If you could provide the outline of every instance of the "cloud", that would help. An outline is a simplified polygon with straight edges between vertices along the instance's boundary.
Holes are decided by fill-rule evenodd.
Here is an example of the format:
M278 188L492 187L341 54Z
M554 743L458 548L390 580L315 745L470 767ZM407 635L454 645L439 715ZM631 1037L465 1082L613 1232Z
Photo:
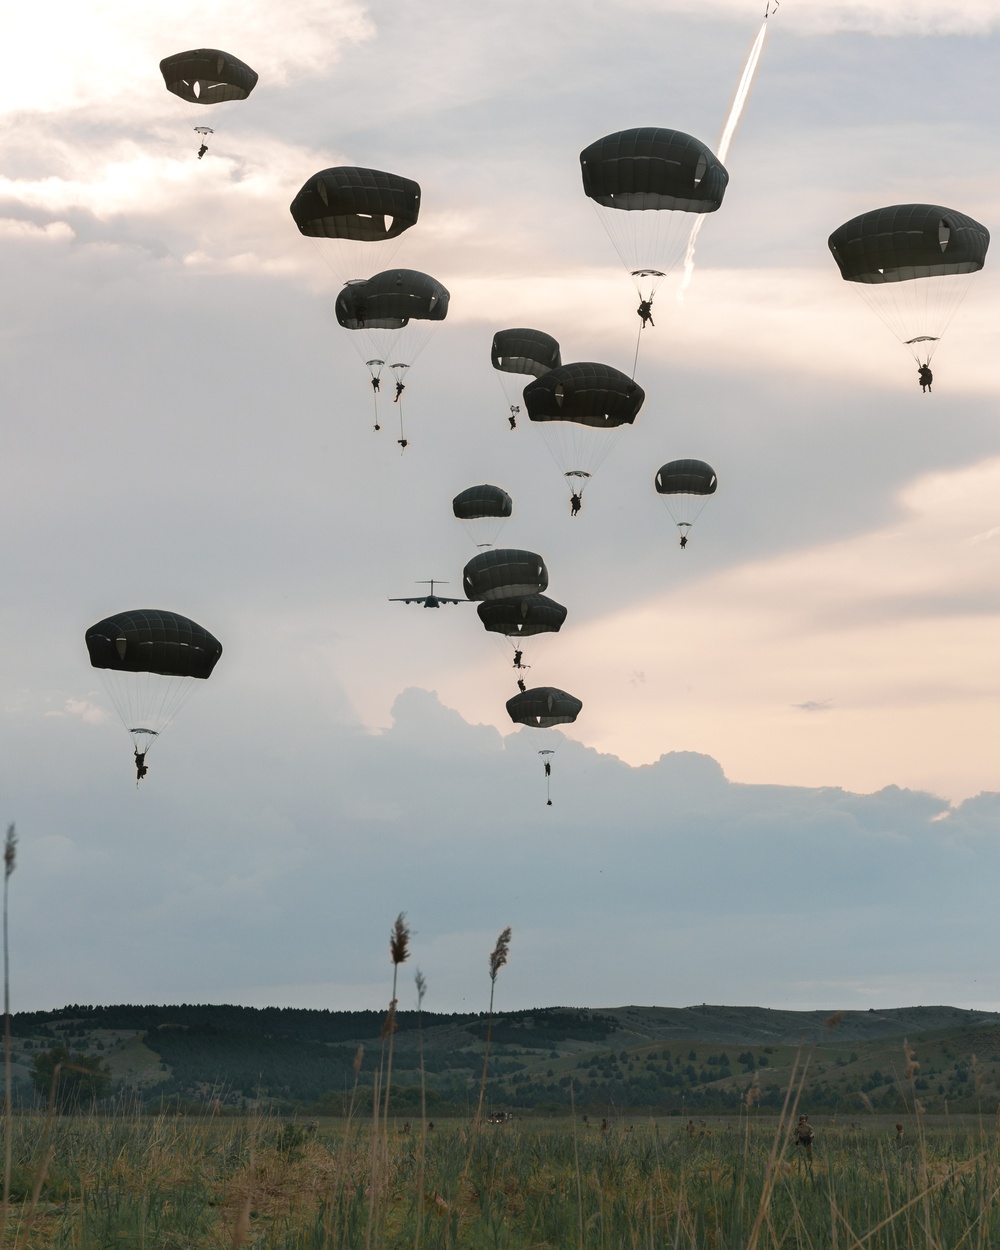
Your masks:
M931 0L830 0L784 0L777 8L772 1L771 32L774 37L785 30L813 36L837 33L857 33L884 37L973 36L990 34L1000 29L1000 18L991 0L964 0L944 6ZM748 7L744 0L704 0L699 9L702 14L723 18L746 17ZM628 7L645 11L680 14L690 10L679 0L630 0Z
M15 58L8 66L0 88L0 110L54 114L83 107L107 117L126 115L134 121L165 113L172 104L157 68L165 55L193 47L220 47L250 64L260 75L259 94L298 77L328 69L349 46L371 38L375 30L362 4L347 0L296 0L293 7L279 9L261 0L215 0L208 6L188 0L150 0L140 8L129 9L113 0L92 0L86 5L62 5L54 21L52 8L22 6L10 15L7 33L13 47L44 49L45 72L34 57Z
M66 714L79 717L84 724L93 725L102 725L110 723L111 718L107 709L88 700L79 700L67 697L66 704Z
M794 763L804 781L835 780L865 789L895 778L933 777L948 795L969 794L995 776L991 727L1000 690L994 642L1000 619L992 547L967 543L993 518L1000 485L1000 460L992 459L961 471L925 475L898 493L896 519L873 532L709 575L613 613L600 613L584 625L569 623L560 636L560 684L583 695L586 707L577 731L586 742L639 762L680 741L724 759L735 776L761 780ZM836 696L803 704L793 696L817 675ZM805 736L790 709L823 710L836 700L837 717L817 717ZM608 639L615 639L614 659L595 668L591 658ZM710 514L706 508L684 558L696 551ZM647 681L637 688L631 676L641 663Z
M972 979L988 971L991 884L1000 865L995 795L952 807L935 795L889 787L867 796L840 789L737 784L708 755L677 751L636 769L564 737L553 758L552 807L547 807L538 743L558 744L560 735L473 726L425 689L406 690L396 700L391 724L377 735L303 711L278 686L268 700L230 698L227 725L191 705L172 731L141 791L132 782L128 742L116 726L91 736L81 752L58 751L65 768L57 781L78 799L72 815L51 804L51 782L0 724L14 783L9 797L22 837L12 911L18 954L16 1002L22 1007L86 1001L237 1001L378 1007L387 993L384 937L395 913L405 910L414 927L414 960L430 979L435 1009L469 1009L486 990L486 956L502 926L514 927L511 961L504 974L503 1004L744 1001L833 1009L869 1001L872 950L880 950L878 1001L925 1000L915 984L941 984L943 1001L977 1001ZM143 881L142 890L121 890L121 879ZM304 784L319 772L322 790Z

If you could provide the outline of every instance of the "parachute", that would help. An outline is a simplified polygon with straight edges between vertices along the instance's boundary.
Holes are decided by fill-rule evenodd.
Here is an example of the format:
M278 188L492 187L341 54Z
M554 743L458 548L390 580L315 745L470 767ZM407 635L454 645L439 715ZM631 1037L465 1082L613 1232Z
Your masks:
M200 106L225 106L247 98L258 82L258 75L253 69L231 54L217 49L196 49L167 56L159 63L166 89L181 102L190 119L199 118ZM202 136L202 145L198 155L200 160L207 148L204 137L215 132L212 126L200 124L194 126L195 131ZM213 115L224 110L218 107L213 110Z
M528 328L513 328L497 331L494 336L491 351L491 363L497 372L507 400L511 419L515 419L520 412L519 400L522 384L518 379L525 374L536 378L561 365L560 345L554 338L542 331Z
M556 725L574 722L582 709L582 701L563 691L553 687L528 688L506 701L506 708L512 722L535 728L550 728ZM544 762L544 772L546 783L546 806L552 806L551 793L551 763L548 758L554 753L555 747L538 751ZM556 745L562 736L556 735Z
M983 268L990 238L988 229L967 215L937 205L903 204L869 211L845 223L831 234L828 244L844 280L850 282L897 338L908 348L918 364L927 364L966 293L972 275Z
M548 586L548 573L542 557L530 551L498 548L482 552L467 563L463 571L463 585L467 599L487 601L543 593Z
M89 628L85 636L92 666L99 670L110 697L138 752L145 751L171 722L195 688L195 681L208 679L222 653L221 643L202 627L186 617L167 611L145 609L129 611L110 616Z
M452 504L454 516L465 523L477 547L491 547L506 519L512 515L512 498L501 488L488 483L468 488L457 495Z
M506 709L513 722L536 728L549 728L559 724L574 722L582 709L582 701L563 691L552 687L536 687L517 694L506 702Z
M567 617L567 609L542 593L485 600L478 605L477 612L486 630L518 639L543 633L558 632Z
M552 455L574 495L580 496L586 484L610 453L618 429L623 425L632 424L644 401L645 392L627 375L608 365L584 362L561 366L546 373L524 388L523 397L530 420L541 428Z
M246 99L259 81L257 73L242 61L230 54L216 49L197 49L165 57L159 64L167 90L189 104L206 105Z
M427 274L407 269L383 271L366 280L352 280L341 291L336 302L336 314L339 325L358 334L362 354L375 376L386 362L399 383L428 340L435 324L446 318L450 295L445 287Z
M395 401L399 401L406 384L405 379L413 362L424 348L436 324L446 318L450 296L448 290L434 278L415 270L397 269L377 273L372 278L349 281L336 300L336 314L339 325L352 332L352 340L369 370L377 397L383 369L388 365L396 384ZM400 446L406 447L400 406Z
M704 461L692 459L682 459L665 463L655 474L655 486L683 537L697 518L709 496L715 493L717 486L717 479L714 469Z
M504 637L508 646L514 651L515 668L519 670L530 666L523 664L523 639L558 633L567 617L567 608L541 593L486 600L478 604L477 612L486 632Z
M358 278L387 264L400 236L417 222L421 191L418 183L400 175L367 168L343 166L321 170L304 184L290 205L290 212L301 234L313 239L331 241L331 246L320 245L324 255L343 281Z
M690 215L716 212L722 203L730 175L705 143L681 131L656 127L638 127L610 134L587 146L580 155L584 191L595 207L617 253L635 281L641 299L651 301L657 286L684 253L690 226Z

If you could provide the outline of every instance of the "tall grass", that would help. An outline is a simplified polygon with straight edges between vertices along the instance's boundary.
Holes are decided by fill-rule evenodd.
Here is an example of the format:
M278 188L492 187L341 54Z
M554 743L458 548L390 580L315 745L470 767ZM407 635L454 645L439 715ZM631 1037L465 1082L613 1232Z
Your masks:
M500 1126L440 1125L425 1137L390 1131L377 1243L379 1250L568 1250L746 1250L752 1243L760 1250L983 1250L1000 1244L1000 1150L975 1127L924 1128L926 1166L916 1143L898 1145L892 1123L873 1122L862 1131L819 1124L812 1167L782 1143L790 1122L756 1121L748 1125L716 1121L690 1139L679 1120L619 1125L603 1132L593 1124L528 1122ZM326 1121L315 1136L268 1118L203 1121L124 1114L117 1116L56 1116L50 1131L51 1159L32 1228L24 1235L43 1146L41 1117L16 1117L12 1141L11 1239L38 1250L125 1250L242 1245L278 1250L356 1250L366 1244L371 1144L367 1125Z

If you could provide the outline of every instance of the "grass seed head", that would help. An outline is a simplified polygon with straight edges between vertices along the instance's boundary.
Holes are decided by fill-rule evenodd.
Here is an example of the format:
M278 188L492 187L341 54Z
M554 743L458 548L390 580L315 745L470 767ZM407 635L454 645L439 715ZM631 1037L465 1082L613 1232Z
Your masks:
M11 823L8 827L4 845L4 853L5 877L9 878L15 867L17 838L14 823Z
M489 958L490 979L495 982L499 970L507 963L512 932L511 927L507 926L500 934Z
M400 913L397 917L390 935L390 953L392 965L396 966L406 961L409 955L410 930L405 921L405 913Z

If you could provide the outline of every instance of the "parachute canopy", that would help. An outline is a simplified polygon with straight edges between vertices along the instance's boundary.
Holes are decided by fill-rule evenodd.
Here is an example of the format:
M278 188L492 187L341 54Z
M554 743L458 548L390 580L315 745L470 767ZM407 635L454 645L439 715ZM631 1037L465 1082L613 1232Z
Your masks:
M655 478L655 488L660 495L673 495L688 494L698 496L706 496L715 493L717 486L717 479L714 469L704 461L692 459L682 459L669 462L659 469Z
M972 275L984 266L990 236L987 228L967 215L940 206L923 204L903 204L869 211L843 224L829 237L829 246L842 275L865 300L899 340L908 347L918 363L927 363L964 297Z
M167 56L159 64L167 90L189 103L206 105L247 98L257 84L258 76L254 70L233 55L216 49L197 49Z
M456 495L453 501L453 513L459 520L472 520L480 518L509 518L512 513L512 500L509 494L501 488L490 484L484 484L470 487Z
M828 245L846 281L876 285L937 276L968 274L983 269L990 236L986 227L966 215L940 206L921 204L903 204L869 211L847 222L832 233Z
M186 617L171 612L147 609L124 612L104 619L87 630L86 641L92 665L97 668L129 673L150 673L168 676L208 679L222 653L221 643L202 627Z
M530 374L536 378L561 365L560 346L556 339L542 331L528 328L513 328L497 331L494 336L491 351L492 368L505 373Z
M353 330L393 330L406 327L410 320L440 321L446 318L450 294L443 285L427 274L407 269L395 269L381 272L366 280L352 281L343 288L336 301L337 320L342 327Z
M526 550L500 548L480 553L467 563L463 571L463 583L467 600L491 600L544 593L548 583L548 572L541 556Z
M395 174L367 168L344 166L321 170L307 181L291 203L290 211L300 232L309 237L374 242L396 238L417 222L420 203L420 187L415 181Z
M477 611L485 629L490 632L503 634L509 637L526 637L544 633L553 633L559 631L567 616L567 608L541 593L483 601L478 604Z
M626 211L671 210L694 213L714 212L721 206L728 181L728 172L706 145L694 137L677 130L655 127L639 127L609 134L588 146L580 154L584 190L587 196L602 206Z
M559 724L574 722L582 709L582 701L563 691L552 687L538 687L529 689L514 696L506 702L506 708L513 722L533 727L547 728Z
M603 429L633 423L644 401L644 390L625 374L610 366L596 363L582 362L559 367L536 379L524 389L523 397L530 419L534 422L568 422Z

